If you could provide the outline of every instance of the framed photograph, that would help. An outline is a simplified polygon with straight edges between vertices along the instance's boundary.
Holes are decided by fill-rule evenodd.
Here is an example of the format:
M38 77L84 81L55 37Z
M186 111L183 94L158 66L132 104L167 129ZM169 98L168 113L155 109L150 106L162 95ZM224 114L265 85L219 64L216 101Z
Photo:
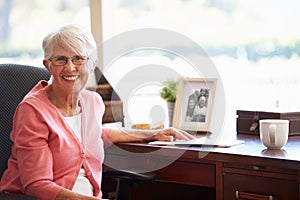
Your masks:
M172 126L184 130L189 131L206 132L210 131L210 124L212 112L214 104L214 95L215 97L217 79L191 78L185 78L180 81L178 87L177 94L174 111L173 122Z

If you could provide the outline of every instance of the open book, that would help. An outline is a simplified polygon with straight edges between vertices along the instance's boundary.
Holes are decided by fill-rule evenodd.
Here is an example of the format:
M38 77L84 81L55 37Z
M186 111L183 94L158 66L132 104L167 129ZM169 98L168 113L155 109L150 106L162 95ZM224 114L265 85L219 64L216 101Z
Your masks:
M244 142L243 140L215 140L208 137L202 137L196 139L187 141L183 140L178 140L171 142L157 141L149 142L150 145L167 146L207 146L222 147L224 148L233 146L241 144L245 143Z

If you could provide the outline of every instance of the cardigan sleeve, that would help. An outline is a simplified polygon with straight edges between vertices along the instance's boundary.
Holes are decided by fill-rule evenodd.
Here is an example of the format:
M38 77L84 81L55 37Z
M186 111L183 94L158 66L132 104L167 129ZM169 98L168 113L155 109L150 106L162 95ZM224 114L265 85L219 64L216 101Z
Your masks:
M14 143L15 149L15 153L18 163L19 172L21 181L26 194L35 196L40 199L51 200L55 198L62 187L53 182L53 170L52 168L53 164L52 153L48 145L48 141L49 129L37 110L30 105L25 103L20 105L17 109L14 118L14 125L11 137Z
M110 146L112 143L110 140L109 134L108 131L109 133L109 128L107 127L104 128L103 126L102 131L102 139L104 143L104 147L106 148Z

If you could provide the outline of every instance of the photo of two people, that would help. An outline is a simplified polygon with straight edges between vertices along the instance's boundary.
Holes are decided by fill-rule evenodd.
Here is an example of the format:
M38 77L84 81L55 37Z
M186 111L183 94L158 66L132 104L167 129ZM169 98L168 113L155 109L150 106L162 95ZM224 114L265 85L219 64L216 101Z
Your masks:
M185 122L205 122L206 120L207 109L207 105L209 94L209 89L205 89L201 88L201 89L196 90L191 94L189 96L188 101L186 114L185 118Z

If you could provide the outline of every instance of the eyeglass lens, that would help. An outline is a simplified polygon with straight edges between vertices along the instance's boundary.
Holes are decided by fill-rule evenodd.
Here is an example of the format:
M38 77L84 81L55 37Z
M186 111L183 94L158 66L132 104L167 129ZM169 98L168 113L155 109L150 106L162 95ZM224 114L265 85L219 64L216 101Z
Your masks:
M60 57L56 57L52 59L49 59L49 60L54 63L52 64L58 65L60 66L65 65L67 64L69 59L71 59L72 63L75 65L79 65L84 64L87 60L87 58L82 56L74 56L70 58L65 56L58 56Z

